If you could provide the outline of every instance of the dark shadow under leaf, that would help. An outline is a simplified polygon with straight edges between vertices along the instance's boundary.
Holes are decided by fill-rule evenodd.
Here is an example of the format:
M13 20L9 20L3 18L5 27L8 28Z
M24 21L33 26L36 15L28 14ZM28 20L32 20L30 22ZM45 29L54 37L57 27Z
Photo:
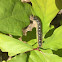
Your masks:
M56 28L54 28L50 30L46 33L45 38L46 38L50 37L53 33L55 29Z
M36 39L36 29L34 28L33 27L32 31L28 31L27 34L27 36L22 36L22 40L27 42L33 39Z
M62 57L62 49L59 49L56 51L53 50L53 54L55 54L61 57Z

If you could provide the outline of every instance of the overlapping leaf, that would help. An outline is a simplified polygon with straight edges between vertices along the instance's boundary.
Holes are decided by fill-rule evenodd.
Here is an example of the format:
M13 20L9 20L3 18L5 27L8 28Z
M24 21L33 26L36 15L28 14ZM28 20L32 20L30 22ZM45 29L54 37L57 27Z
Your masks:
M13 56L19 53L23 53L27 51L32 50L32 46L29 45L24 43L23 42L16 39L10 37L3 34L0 34L0 49L4 52L8 52L9 56Z
M62 62L62 58L56 55L51 53L47 53L36 51L31 51L30 55L29 56L29 62ZM46 50L45 49L45 51L46 51Z
M52 36L47 38L46 40L45 38L45 43L43 43L43 48L49 49L47 48L55 50L57 49L61 49L62 47L62 26L61 26L57 28L54 32Z
M22 62L20 61L25 62L26 62L27 58L27 54L23 53L25 54L20 54L11 59L12 60L6 61L9 62Z
M2 32L8 34L15 35L22 36L22 29L28 25L29 25L30 20L29 19L29 15L32 13L30 12L31 6L30 5L26 3L25 6L22 2L21 4L21 1L17 0L0 0L0 32ZM28 11L28 9L29 9L29 10Z
M50 27L49 28L50 23L56 15L58 13L59 9L60 8L57 8L60 7L61 9L60 5L62 4L62 1L59 1L59 4L57 0L31 0L32 4L32 10L33 14L36 13L34 14L40 18L42 23L42 26L43 38L44 36L48 31ZM57 7L57 5L58 3L59 6Z

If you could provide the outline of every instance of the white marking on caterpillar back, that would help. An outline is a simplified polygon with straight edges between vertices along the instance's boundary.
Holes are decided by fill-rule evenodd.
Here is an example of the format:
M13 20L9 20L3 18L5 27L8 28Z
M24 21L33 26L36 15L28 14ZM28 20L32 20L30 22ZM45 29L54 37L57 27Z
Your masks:
M40 25L39 27L41 27Z
M41 30L40 28L39 30Z
M38 24L40 23L39 21Z
M41 32L38 33L41 34Z
M39 34L39 36L40 36L40 35Z
M38 47L41 47L42 43L42 39L41 35L42 37L41 32L41 22L34 16L33 18L33 15L31 19L30 17L30 20L35 21L36 21L37 25L36 30L37 30L36 34L37 34L38 43Z

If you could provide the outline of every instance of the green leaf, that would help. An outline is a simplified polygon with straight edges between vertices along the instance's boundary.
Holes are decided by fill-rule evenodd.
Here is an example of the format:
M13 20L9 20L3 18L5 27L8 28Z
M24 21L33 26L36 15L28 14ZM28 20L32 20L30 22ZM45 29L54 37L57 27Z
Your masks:
M38 44L37 39L34 39L30 40L28 43L27 41L28 44L33 46L33 48L37 48L38 46Z
M32 46L29 45L24 43L23 42L16 39L15 39L3 34L0 34L0 49L4 52L8 52L9 57L10 56L13 56L19 53L23 53L27 51L29 51L33 49Z
M40 50L44 53L48 53L53 54L52 50L50 49L45 50L41 49Z
M12 58L11 60L7 61L8 62L22 62L20 61L25 62L26 62L27 58L26 60L27 56L24 52L24 54L20 54Z
M19 36L22 36L22 29L27 26L28 26L30 22L29 17L29 15L32 13L30 12L31 6L30 5L26 3L26 4L21 3L21 1L17 0L0 0L0 32L2 32L8 34ZM28 15L28 13L29 13L29 14Z
M5 62L7 61L3 61L1 62Z
M29 62L62 62L62 58L56 55L50 53L46 53L42 52L42 53L38 51L31 51L29 57ZM46 51L46 50L45 49L45 51Z
M31 0L32 4L32 11L34 15L38 16L41 20L42 24L42 28L43 36L43 38L48 31L49 31L50 27L49 28L50 23L57 14L59 11L60 10L57 6L57 3L60 7L61 8L60 4L61 5L62 5L62 1L59 1L59 4L58 1L54 0Z
M31 51L28 59L28 62L44 62L45 61L45 57L44 59L43 54L38 51L34 50L36 51Z
M45 41L42 46L43 48L48 49L48 48L54 50L61 49L62 47L62 26L58 27L54 32L53 35L45 39Z

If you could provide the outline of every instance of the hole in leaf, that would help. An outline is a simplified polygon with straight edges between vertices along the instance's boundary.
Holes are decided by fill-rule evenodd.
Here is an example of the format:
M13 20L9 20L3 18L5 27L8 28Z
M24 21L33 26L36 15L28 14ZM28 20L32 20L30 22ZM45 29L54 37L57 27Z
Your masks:
M33 28L32 31L28 31L27 34L27 36L22 36L22 40L27 42L33 39L36 39L36 28Z

